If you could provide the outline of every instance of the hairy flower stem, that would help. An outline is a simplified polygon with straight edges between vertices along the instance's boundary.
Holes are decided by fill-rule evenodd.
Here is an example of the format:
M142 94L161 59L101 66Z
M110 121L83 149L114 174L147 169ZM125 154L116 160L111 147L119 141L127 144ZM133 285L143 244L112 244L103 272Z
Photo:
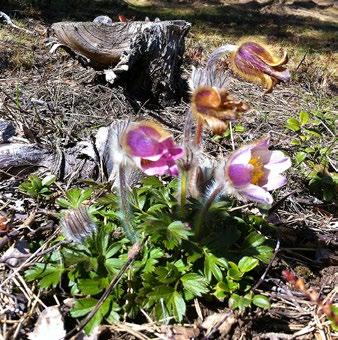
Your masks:
M187 189L188 175L188 171L181 169L180 172L180 215L183 219L185 215L185 210L187 194Z
M195 142L197 146L200 146L202 141L203 124L203 120L200 118L198 118L197 123L195 134Z
M138 235L134 229L133 231L130 211L130 207L128 199L128 190L126 176L125 169L124 165L120 164L118 173L119 183L118 188L120 209L122 213L122 227L124 231L125 235L134 245L138 240Z
M223 191L223 186L219 185L211 192L204 204L198 215L197 220L195 224L195 236L198 241L201 237L202 235L202 227L204 223L205 218L210 207L219 194Z

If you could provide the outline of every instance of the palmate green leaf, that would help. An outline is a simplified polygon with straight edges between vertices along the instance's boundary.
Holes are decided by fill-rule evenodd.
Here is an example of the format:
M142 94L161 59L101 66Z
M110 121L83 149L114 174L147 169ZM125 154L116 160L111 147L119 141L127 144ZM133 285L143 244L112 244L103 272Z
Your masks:
M56 287L60 283L62 276L64 272L64 267L61 265L55 265L49 264L45 265L40 263L29 269L25 273L25 278L28 282L33 281L39 279L39 285L41 289L52 287L50 286Z
M62 207L65 208L72 208L76 209L77 208L86 200L90 197L93 191L92 189L86 189L72 188L66 192L66 199L62 198L59 199L55 202L58 204Z
M147 211L147 213L154 213L159 212L165 208L167 207L167 205L158 203L159 204L155 204L150 207Z
M64 271L65 270L61 267L55 267L55 268L42 278L40 282L39 281L39 285L41 289L48 288L52 286L55 287L61 282L62 275Z
M168 239L164 240L164 243L169 250L172 249L181 244L182 240L187 240L192 233L184 223L180 221L175 221L171 223L170 223L168 227L167 228L167 238Z
M262 244L266 241L266 238L262 235L256 232L252 232L245 240L243 244L243 246L242 255L251 256L258 259L264 263L268 263L272 257L273 255L273 250L270 246Z
M98 310L93 317L84 328L84 332L88 335L92 332L93 329L101 324L104 317L108 314L110 307L111 301L111 297L108 297L103 303L101 307Z
M154 272L158 281L162 283L166 283L167 284L172 283L176 281L180 278L181 274L177 267L173 264L169 262L168 262L165 267L161 266L162 267L157 267Z
M308 129L304 129L304 133L305 131L308 135L313 136L317 138L322 138L322 134L320 133L321 132L315 129L310 129L306 128Z
M163 255L164 257L164 252L159 248L155 248L149 251L146 250L143 258L142 261L139 261L135 262L135 267L140 266L138 267L142 268L143 273L151 273L154 271L155 265L159 262L158 259L160 259Z
M122 267L125 264L126 260L122 258L110 258L105 260L105 266L108 271L112 274L116 274Z
M209 292L208 283L208 281L202 276L198 274L194 273L190 273L186 274L181 277L181 281L183 285L184 290L186 299L189 300L197 296L201 296Z
M260 247L259 245L256 249L258 253L258 255L254 255L254 257L258 259L264 263L269 263L273 256L273 250L270 246L262 245Z
M166 304L168 308L170 314L172 314L178 322L182 321L184 314L185 316L186 310L186 304L183 297L182 296L179 292L175 291L166 299Z
M159 188L163 187L163 184L159 178L155 176L146 176L142 181L143 187L147 186L151 188Z
M115 244L111 244L108 248L105 255L105 258L108 259L112 257L120 251L122 247L122 244L120 243L113 243Z
M258 294L259 295L254 295L253 299L252 300L253 304L261 308L265 309L269 309L271 306L271 305L268 298L266 296Z
M249 272L257 266L258 266L259 262L257 259L250 257L246 256L242 258L241 259L238 264L238 269L243 273Z

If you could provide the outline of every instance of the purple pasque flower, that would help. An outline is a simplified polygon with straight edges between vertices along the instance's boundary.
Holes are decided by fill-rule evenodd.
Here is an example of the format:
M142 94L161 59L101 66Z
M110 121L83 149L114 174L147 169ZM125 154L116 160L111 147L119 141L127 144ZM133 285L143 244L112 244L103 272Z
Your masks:
M139 121L141 122L130 123L121 138L121 146L123 150L146 175L162 175L167 174L173 176L178 176L178 168L175 161L183 156L183 149L176 145L171 134L163 129L159 124L151 121Z
M284 66L288 61L288 57L286 51L281 58L274 55L266 46L250 41L251 42L246 42L240 45L236 51L231 53L231 67L233 71L246 80L250 82L256 82L267 88L267 92L270 92L279 81L286 82L290 80L290 71Z
M245 146L239 149L232 154L225 165L217 176L217 180L223 182L226 191L230 194L239 196L240 198L266 204L272 204L273 198L269 191L279 188L286 184L287 180L281 173L291 167L291 160L280 151L271 151L268 149L269 145L269 138L267 137Z

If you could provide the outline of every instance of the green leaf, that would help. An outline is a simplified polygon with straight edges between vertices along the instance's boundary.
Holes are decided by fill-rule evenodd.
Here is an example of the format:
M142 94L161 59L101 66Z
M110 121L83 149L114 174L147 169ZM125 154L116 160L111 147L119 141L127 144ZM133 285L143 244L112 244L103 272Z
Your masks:
M192 233L183 222L179 221L175 221L171 223L170 224L167 229L167 240L163 241L168 249L172 249L181 244L182 240L187 240L190 235L192 235Z
M162 209L168 207L164 204L162 204L158 203L160 204L155 204L150 207L147 211L147 213L151 213L160 212Z
M260 262L256 259L251 257L245 256L239 261L238 266L239 270L243 273L249 272L250 271L256 267L259 263Z
M214 255L213 254L206 251L205 251L204 272L204 274L209 282L211 281L212 276L214 276L217 281L221 281L223 279L223 275L222 270L227 269L228 269L228 262L223 258L218 258Z
M237 294L232 294L229 300L229 305L231 309L235 309L237 308L243 311L248 307L251 305L251 301L249 298L240 296Z
M301 141L298 139L292 139L290 144L294 146L298 146L301 145Z
M111 310L107 317L106 315L106 320L111 324L113 324L119 321L120 320L120 316L118 312L122 309L121 308L116 302L112 302L111 306Z
M244 132L245 131L245 127L243 126L244 125L236 124L234 128L234 131L240 133Z
M245 239L243 245L244 248L246 248L250 247L255 248L265 242L265 237L262 235L254 231L253 230Z
M98 300L97 300L93 298L83 298L81 299L77 299L73 307L70 311L71 316L74 318L82 317L83 316L89 313L96 304Z
M322 136L322 134L318 131L314 129L304 129L304 133L305 132L308 134L317 138L321 138Z
M316 149L312 147L307 147L303 150L307 153L312 154L316 152Z
M111 300L111 297L108 297L103 303L101 307L98 310L93 317L88 323L85 327L84 330L87 335L89 335L95 327L100 325L103 319L107 314L109 312Z
M264 263L269 263L273 255L273 250L270 246L262 245L260 247L259 245L256 249L258 253L258 255L254 255L254 257L258 259Z
M214 294L218 299L222 300L226 297L227 297L229 293L232 293L239 289L240 286L238 282L234 282L234 281L228 278L223 281L218 282L218 283L215 288L215 292Z
M306 158L307 157L307 153L302 151L298 152L295 155L295 159L297 164L299 164L303 162Z
M43 288L48 288L52 286L55 287L60 283L64 270L63 266L59 265L53 265L49 264L47 265L41 264L37 264L37 265L30 269L25 272L25 277L27 281L32 281L38 279L40 279L39 284L40 288L45 289Z
M266 309L270 308L271 306L271 305L268 298L266 296L257 294L259 295L254 295L253 300L252 299L253 304L261 308Z
M186 293L190 293L189 299L191 299L197 296L202 296L202 294L206 294L209 291L208 286L208 281L202 276L198 274L194 273L190 273L186 274L181 277L181 281L183 285L183 287Z
M167 301L167 305L169 310L173 315L178 322L182 321L184 314L185 316L186 309L186 305L184 300L181 294L176 291L174 291L169 297Z
M163 186L163 184L158 177L154 176L146 176L142 181L142 182L144 186L148 186L154 188L164 187Z
M56 176L54 175L48 175L50 176L46 176L45 179L44 177L41 183L44 186L49 186L55 182L56 180Z
M120 270L125 263L125 260L121 258L110 258L105 260L105 266L110 273L115 274Z
M121 250L122 246L120 243L115 243L111 245L110 245L105 255L105 258L108 259L112 257L116 254Z
M289 118L287 121L286 127L291 130L295 132L298 132L301 128L300 122L297 119L293 118Z
M174 264L168 262L165 267L161 266L162 267L157 267L154 272L158 280L162 283L168 283L166 284L172 283L179 279L181 275L181 274L178 269Z
M101 292L107 287L108 283L108 279L106 278L95 278L91 279L79 279L78 282L78 287L82 294L89 295L95 295Z
M309 119L309 114L305 111L301 111L299 114L299 119L301 126L302 126L308 123Z
M242 278L243 274L243 272L241 272L236 264L232 262L229 262L230 268L227 273L227 278L230 278L238 281L239 280Z
M154 272L153 271L154 269L156 264L158 263L158 259L164 256L164 252L160 249L159 248L155 248L150 251L149 256L146 261L143 271L146 273Z
M66 208L72 208L76 209L77 208L86 200L91 196L93 190L91 189L86 189L72 188L66 192L66 196L68 198L66 199L61 198L56 201L61 207Z

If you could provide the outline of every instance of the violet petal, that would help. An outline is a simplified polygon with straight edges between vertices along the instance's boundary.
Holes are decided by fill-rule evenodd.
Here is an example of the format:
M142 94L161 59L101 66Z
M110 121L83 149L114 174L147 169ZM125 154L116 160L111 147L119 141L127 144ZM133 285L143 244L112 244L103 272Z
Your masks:
M272 204L273 200L271 194L262 188L256 185L251 184L247 186L246 186L240 190L240 193L244 195L247 199L260 203L267 204Z
M239 187L244 186L249 184L252 178L252 176L253 166L249 164L230 164L227 170L227 174L234 187Z

